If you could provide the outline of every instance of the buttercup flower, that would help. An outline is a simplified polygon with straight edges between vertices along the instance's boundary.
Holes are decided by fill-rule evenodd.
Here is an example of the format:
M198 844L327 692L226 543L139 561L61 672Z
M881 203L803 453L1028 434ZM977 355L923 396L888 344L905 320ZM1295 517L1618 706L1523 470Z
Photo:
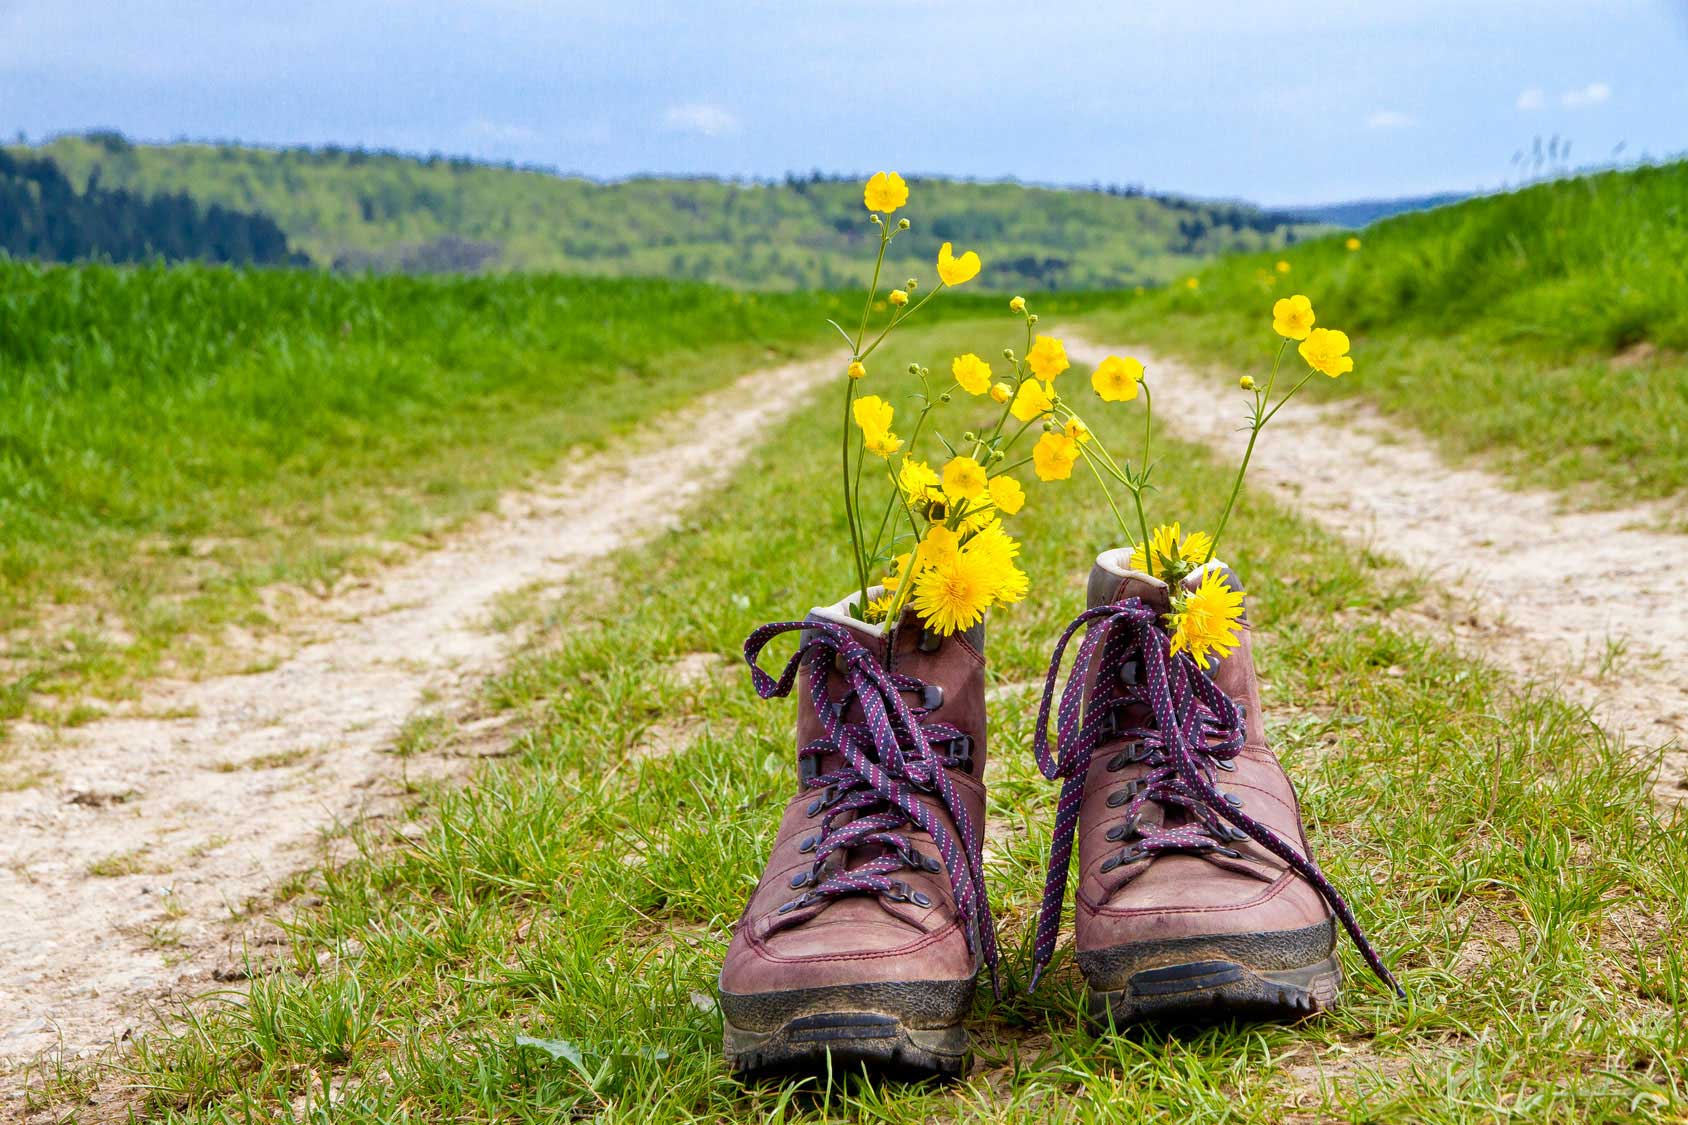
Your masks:
M939 635L948 635L966 629L981 620L993 597L993 587L998 581L989 560L977 553L959 552L948 560L923 570L914 580L912 604L926 625Z
M859 361L853 361L848 365L847 372L848 376L852 379L862 379L866 374L866 367Z
M893 406L878 397L870 395L857 399L852 406L855 421L862 431L865 447L878 456L888 459L900 449L902 442L889 429L895 412Z
M1361 245L1361 241L1358 237L1350 236L1345 243L1346 248L1350 251L1356 251L1360 249Z
M1021 296L1016 295L1012 297L1009 303L1009 308L1013 311L1018 313L1025 311L1026 305L1025 299Z
M953 255L951 243L946 242L941 246L937 262L937 270L943 283L948 286L958 286L975 277L980 272L981 260L975 251L967 251L958 258Z
M988 481L988 491L992 502L1001 513L1013 516L1021 510L1025 502L1024 489L1016 479L1008 476L997 476Z
M1315 328L1299 346L1298 350L1303 359L1314 369L1334 378L1353 370L1353 359L1347 355L1350 345L1349 339L1343 331L1320 328Z
M881 171L875 174L867 181L864 191L864 203L870 211L888 213L893 212L905 204L908 198L908 189L902 177L898 173Z
M1198 278L1194 277L1190 277L1186 279L1185 284L1186 288L1193 291L1199 288L1200 282Z
M952 360L952 373L958 384L971 395L982 395L989 389L991 380L991 369L989 364L973 353L967 353Z
M1155 576L1164 578L1164 561L1176 558L1195 566L1205 562L1213 544L1212 538L1203 532L1193 531L1187 536L1182 536L1180 524L1175 522L1155 528L1150 537L1151 552L1156 562ZM1129 567L1143 573L1151 573L1145 564L1142 546L1137 544L1130 556Z
M999 404L1007 403L1013 392L1011 387L1005 382L996 382L990 389L990 397Z
M1284 260L1280 260L1275 263L1275 268L1278 273L1286 273L1290 272L1291 267L1290 263Z
M976 501L986 494L987 484L985 471L975 459L969 456L958 456L950 460L944 467L942 481L945 494L952 502L957 500Z
M1305 340L1311 330L1316 318L1309 299L1303 294L1277 300L1273 306L1273 330L1286 339Z
M908 303L909 297L908 293L901 289L893 289L888 295L888 299L891 305L898 307L904 306Z
M1026 358L1033 373L1042 380L1051 381L1070 366L1064 347L1064 343L1060 339L1039 335L1035 340Z
M1230 588L1219 569L1206 571L1197 587L1179 599L1169 620L1172 631L1170 650L1174 655L1187 650L1201 668L1209 668L1209 653L1222 659L1231 654L1238 641L1237 623L1243 612L1243 594Z
M1139 384L1144 374L1143 364L1133 358L1125 358L1109 355L1093 371L1091 379L1093 388L1104 401L1113 402L1129 401L1137 397Z
M1042 434L1032 452L1034 470L1039 479L1045 482L1070 478L1073 467L1079 455L1079 444L1060 430Z
M1076 442L1081 444L1090 441L1092 436L1088 428L1083 421L1076 417L1070 417L1064 428L1065 435Z
M1053 404L1050 393L1051 389L1033 379L1028 379L1021 383L1015 395L1011 411L1014 417L1023 422L1030 422L1053 409Z
M954 559L960 548L960 537L957 532L941 524L936 524L928 529L920 544L917 567L922 568L946 563Z

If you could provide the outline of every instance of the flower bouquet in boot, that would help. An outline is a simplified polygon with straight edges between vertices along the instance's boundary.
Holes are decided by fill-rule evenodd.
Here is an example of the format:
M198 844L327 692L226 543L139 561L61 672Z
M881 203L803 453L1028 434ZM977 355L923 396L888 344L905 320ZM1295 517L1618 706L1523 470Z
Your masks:
M915 277L881 295L885 250L911 223L890 218L909 198L901 177L881 172L869 181L863 196L880 239L871 282L855 330L832 324L849 349L839 368L839 496L849 528L852 569L843 597L823 599L802 617L761 626L744 644L755 688L765 698L796 696L795 770L767 865L733 935L719 980L726 1056L738 1074L862 1065L914 1075L958 1075L968 1047L964 1023L982 967L996 967L994 925L982 878L986 728L984 697L985 617L993 607L1018 601L1029 585L1005 522L1021 510L1040 453L1033 448L1028 396L1043 399L1033 364L1053 378L1055 358L1028 334L1024 361L1007 348L999 369L972 352L953 357L946 375L913 363L898 375L906 395L874 377L892 334L941 293L978 275L980 258L944 243L936 259L937 283L924 290ZM797 651L776 675L758 664L765 645L785 632L797 634ZM951 415L974 419L958 430Z
M1055 951L1076 843L1075 948L1092 1016L1100 1022L1241 1015L1294 1019L1335 1005L1342 981L1336 946L1340 925L1379 978L1398 992L1398 985L1361 931L1349 906L1313 860L1293 786L1266 741L1242 582L1216 555L1261 431L1316 373L1335 378L1353 369L1344 333L1316 327L1311 301L1300 295L1277 301L1272 322L1282 341L1264 384L1243 376L1250 403L1248 444L1214 533L1184 530L1179 521L1150 522L1153 422L1151 386L1140 362L1110 355L1093 372L1092 387L1104 402L1142 402L1142 449L1134 461L1114 457L1067 403L1055 402L1045 436L1077 433L1070 451L1092 471L1127 545L1100 554L1088 579L1087 609L1066 628L1054 648L1033 737L1043 774L1061 782L1050 865L1034 941L1034 982ZM1069 646L1080 634L1071 674L1058 692L1058 676ZM1296 377L1285 374L1284 361L1293 343L1307 368Z

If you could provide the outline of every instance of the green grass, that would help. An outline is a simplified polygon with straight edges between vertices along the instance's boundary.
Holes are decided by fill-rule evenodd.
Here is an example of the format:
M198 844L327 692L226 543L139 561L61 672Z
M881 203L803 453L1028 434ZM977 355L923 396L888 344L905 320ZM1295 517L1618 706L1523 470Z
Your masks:
M165 655L195 660L176 640L226 625L265 626L257 590L278 581L320 592L348 569L401 545L419 544L577 446L596 446L646 416L815 340L821 320L844 306L833 294L754 295L683 283L546 278L462 279L347 279L308 273L199 268L44 268L0 261L0 617L0 631L24 630L0 683L0 715L19 713L33 690L119 684Z
M97 138L65 136L27 152L49 155L79 188L97 168L102 186L156 193L185 191L200 201L269 214L318 264L380 269L534 271L683 278L766 289L835 288L856 284L878 241L862 204L862 182L855 178L760 184L693 178L640 178L612 183L456 160L334 150L267 149L228 144L132 145L108 134ZM1132 286L1166 280L1221 252L1277 247L1292 237L1323 229L1239 204L937 179L913 179L909 209L916 225L893 249L890 277L931 268L941 241L991 250L977 287L1005 290Z
M1346 949L1347 1004L1332 1016L1296 1027L1229 1024L1201 1031L1138 1030L1097 1038L1079 1022L1080 979L1065 953L1038 994L981 992L971 1024L980 1064L962 1085L940 1090L836 1081L742 1089L724 1074L712 985L731 927L756 878L793 774L792 705L756 701L744 673L682 680L667 670L697 651L732 656L751 627L837 597L851 582L842 518L834 512L832 458L813 453L837 406L826 396L780 431L682 530L609 564L550 607L530 650L489 686L489 705L526 712L530 729L466 788L434 790L424 838L402 848L370 836L363 860L319 876L321 903L295 914L283 960L260 971L246 1003L191 1007L117 1066L142 1115L173 1120L497 1121L1094 1120L1614 1121L1679 1119L1688 1107L1688 964L1675 937L1688 925L1688 825L1654 819L1644 769L1577 710L1389 623L1419 592L1397 575L1259 499L1241 505L1226 552L1252 586L1272 738L1301 787L1314 847L1412 993L1406 1004L1391 999ZM1017 524L1035 596L991 622L990 677L998 687L1039 681L1054 632L1079 609L1090 556L1115 541L1095 494L1080 480L1035 488ZM1025 980L1055 797L1029 758L1036 692L1008 692L991 710L991 806L1010 834L987 862L1011 986ZM1159 514L1212 524L1216 470L1201 451L1168 443ZM51 1087L75 1096L91 1079L73 1070ZM933 365L961 341L927 337ZM518 1034L567 1043L550 1052L516 1043Z
M1319 396L1365 395L1423 430L1456 456L1481 458L1525 482L1575 489L1612 505L1670 497L1688 488L1688 181L1686 162L1561 181L1386 221L1364 231L1361 250L1349 252L1341 235L1306 243L1280 254L1235 256L1202 273L1198 291L1177 287L1133 302L1098 323L1109 334L1259 373L1270 361L1270 305L1276 297L1303 292L1313 299L1321 325L1344 328L1353 337L1357 371L1337 382L1318 379L1309 387ZM1280 257L1292 269L1281 276L1272 267Z

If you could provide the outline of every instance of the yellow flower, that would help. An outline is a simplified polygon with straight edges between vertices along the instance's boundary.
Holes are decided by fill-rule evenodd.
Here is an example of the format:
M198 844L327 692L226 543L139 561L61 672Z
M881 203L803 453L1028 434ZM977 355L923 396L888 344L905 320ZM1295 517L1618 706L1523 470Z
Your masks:
M1022 422L1030 422L1053 409L1053 404L1050 394L1051 388L1047 388L1034 379L1028 379L1020 384L1010 409L1013 416Z
M888 592L897 590L903 579L908 574L913 557L912 552L905 552L896 556L893 562L893 570L882 579L881 584Z
M1029 587L1029 580L1013 561L1020 551L1020 545L1005 532L999 519L993 517L965 544L964 552L982 559L986 563L993 599L1007 603L1021 600Z
M971 395L978 395L985 393L990 388L991 370L989 363L972 353L967 353L952 360L952 373L958 384Z
M1196 589L1182 596L1170 617L1172 636L1170 650L1175 655L1186 650L1203 669L1209 668L1209 653L1223 660L1235 649L1239 636L1237 624L1243 613L1243 593L1231 589L1220 570L1214 569L1205 573Z
M853 361L848 365L847 372L848 376L852 379L862 379L866 374L866 367L859 361Z
M1346 248L1350 251L1356 251L1360 249L1361 245L1361 240L1355 236L1350 236L1345 243Z
M888 294L888 299L890 304L899 308L904 306L908 303L909 297L908 293L901 289L894 289Z
M864 432L889 429L894 419L894 407L876 395L867 395L856 399L852 406L854 419Z
M1081 444L1090 441L1092 436L1086 425L1076 416L1068 419L1064 429L1065 436Z
M918 461L911 458L905 458L899 471L899 484L906 495L916 498L928 489L938 487L940 483L939 475L924 461Z
M957 532L941 524L935 524L929 528L919 547L919 555L917 561L917 569L924 569L928 567L947 563L953 560L960 548L960 537Z
M864 202L868 210L887 213L893 212L905 204L908 198L908 189L902 177L898 173L881 171L875 174L867 181L864 191Z
M1297 295L1277 300L1273 306L1273 330L1279 335L1288 339L1305 340L1312 328L1316 318L1309 299L1304 295Z
M1353 370L1353 359L1347 355L1350 345L1349 338L1342 331L1317 328L1299 345L1298 352L1312 368L1334 378Z
M867 450L884 459L888 460L902 447L902 440L888 430L864 432L864 443Z
M948 635L969 628L980 620L993 599L993 586L997 583L990 561L979 553L959 552L947 561L922 570L914 580L911 604L927 626L939 635Z
M1241 389L1247 390L1251 390L1255 388L1255 381L1252 376L1244 374L1239 380L1239 385Z
M990 389L990 397L999 404L1007 403L1013 392L1011 387L1005 382L996 382Z
M970 280L979 273L981 266L980 258L976 252L968 251L958 258L953 255L951 242L945 242L941 246L937 262L937 270L943 283L948 286L958 286Z
M1046 381L1051 381L1070 366L1064 347L1064 343L1060 339L1039 335L1035 340L1026 358L1030 368L1037 377Z
M1186 279L1185 284L1186 288L1193 291L1199 288L1200 282L1198 278L1194 277L1190 277Z
M871 599L868 603L865 611L864 618L868 623L877 623L885 620L894 601L894 594L887 593L877 598Z
M1114 402L1129 401L1137 397L1139 384L1143 376L1144 367L1138 360L1109 355L1094 369L1091 380L1093 388L1104 401Z
M993 503L1000 512L1009 515L1014 515L1022 509L1025 501L1025 494L1023 488L1017 480L1008 476L997 476L989 480L988 490Z
M1017 313L1024 312L1026 308L1026 300L1021 296L1016 295L1012 297L1009 303L1009 307L1012 311Z
M943 488L946 495L952 502L959 500L976 501L986 494L987 484L985 469L971 456L956 456L945 465L943 472Z
M1032 452L1034 471L1040 480L1047 481L1068 479L1079 454L1078 443L1060 431L1042 433Z
M1154 576L1165 577L1164 561L1178 557L1191 565L1206 563L1213 541L1205 532L1193 531L1187 536L1182 535L1179 522L1157 527L1151 534L1150 542L1151 552L1157 564ZM1146 566L1142 546L1137 544L1133 550L1129 564L1131 568L1143 573L1150 573Z
M1281 274L1290 272L1291 267L1290 263L1284 260L1278 260L1275 265L1276 271Z

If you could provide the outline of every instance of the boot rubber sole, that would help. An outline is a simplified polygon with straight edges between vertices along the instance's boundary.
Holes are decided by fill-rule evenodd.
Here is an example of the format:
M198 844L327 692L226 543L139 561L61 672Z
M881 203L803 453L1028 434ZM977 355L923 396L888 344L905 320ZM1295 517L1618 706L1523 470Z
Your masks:
M1088 982L1087 999L1090 1018L1101 1027L1149 1020L1203 1022L1232 1018L1296 1021L1333 1008L1340 1000L1341 970L1335 950L1334 922L1329 921L1299 930L1225 935L1128 944L1079 954L1078 960Z
M734 1075L745 1081L794 1073L845 1074L867 1069L881 1076L916 1080L959 1078L967 1064L969 1039L963 1022L970 1007L976 980L845 985L752 994L721 993L724 1053Z

